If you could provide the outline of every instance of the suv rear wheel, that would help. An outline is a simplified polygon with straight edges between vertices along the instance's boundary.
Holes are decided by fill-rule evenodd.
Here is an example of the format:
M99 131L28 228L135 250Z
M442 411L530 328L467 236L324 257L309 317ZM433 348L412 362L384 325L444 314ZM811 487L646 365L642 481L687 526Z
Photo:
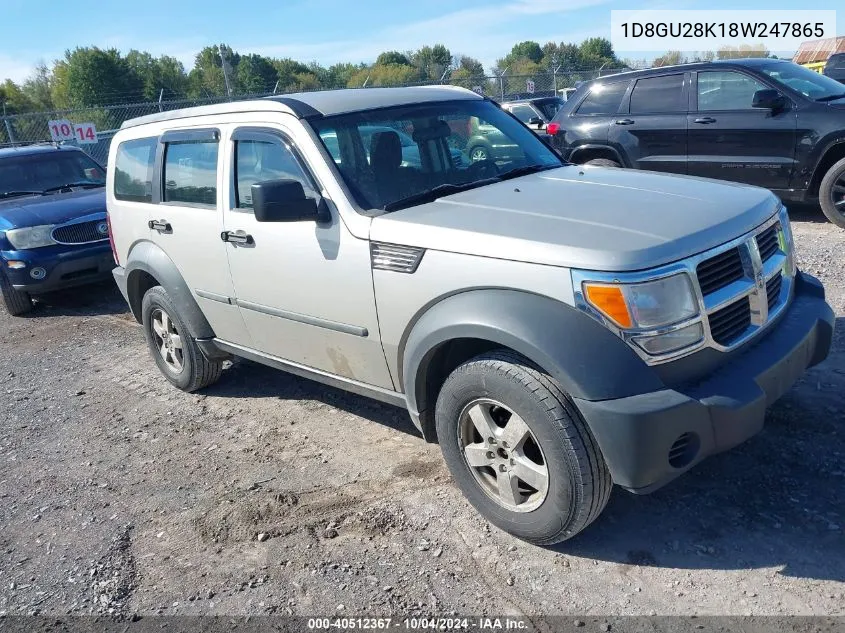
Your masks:
M192 392L205 387L217 381L222 373L222 362L207 360L183 324L165 290L160 286L154 286L144 295L142 306L142 322L149 349L162 374L174 385L183 391Z
M832 165L820 183L819 198L821 207L826 217L833 223L841 228L845 228L845 158Z
M6 308L10 315L16 316L31 312L33 305L30 295L28 293L17 290L13 287L4 273L0 270L0 294L2 294L3 301Z
M438 437L446 463L461 490L475 508L487 519L502 529L530 542L547 545L568 539L587 527L603 510L608 501L612 485L610 474L594 439L578 413L556 381L514 352L499 350L476 357L460 366L447 378L438 397L435 414Z

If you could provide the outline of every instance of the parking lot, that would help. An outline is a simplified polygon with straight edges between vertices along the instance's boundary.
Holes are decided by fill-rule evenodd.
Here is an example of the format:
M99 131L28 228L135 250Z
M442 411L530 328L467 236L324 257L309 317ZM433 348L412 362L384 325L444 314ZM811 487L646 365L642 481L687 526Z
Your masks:
M184 394L167 384L150 359L140 330L111 283L52 295L26 319L0 314L0 411L0 614L264 614L575 614L590 616L622 614L845 614L845 447L845 271L842 267L843 233L811 208L792 213L800 266L824 281L838 326L830 359L812 370L770 410L764 432L738 449L716 457L652 496L636 497L617 489L601 519L581 536L550 549L530 546L486 524L453 486L437 447L422 441L405 412L247 362L236 362L216 385L199 394Z

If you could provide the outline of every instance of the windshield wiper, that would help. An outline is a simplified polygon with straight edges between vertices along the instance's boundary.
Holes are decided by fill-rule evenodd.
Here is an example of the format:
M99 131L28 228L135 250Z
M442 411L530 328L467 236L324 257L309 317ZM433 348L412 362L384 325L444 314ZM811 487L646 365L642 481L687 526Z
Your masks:
M100 183L88 182L73 182L44 189L42 193L49 193L59 191L70 188L76 187L93 188L104 187L105 185Z
M0 192L0 198L6 198L27 195L44 195L43 191L27 190L14 190L10 191Z
M499 175L499 180L505 180L556 168L563 165L528 165L515 168L507 171Z
M438 185L432 188L387 204L382 208L386 211L392 211L415 205L433 201L444 196L454 194L500 181L500 177L495 177L462 184L455 184L447 183Z
M824 102L836 100L841 98L845 98L845 93L834 95L829 95L815 99L815 101L820 102Z

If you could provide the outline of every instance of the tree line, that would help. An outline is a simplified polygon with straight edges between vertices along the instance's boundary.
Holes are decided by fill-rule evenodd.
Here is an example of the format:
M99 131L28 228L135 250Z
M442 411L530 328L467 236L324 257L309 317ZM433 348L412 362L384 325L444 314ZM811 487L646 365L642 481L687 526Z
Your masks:
M125 103L136 103L160 100L203 99L243 94L276 93L347 87L406 85L444 80L471 88L488 82L482 62L468 55L454 54L443 44L427 45L412 51L384 51L372 64L340 63L324 66L316 62L305 63L289 58L274 58L256 54L241 54L225 44L204 47L196 56L193 68L188 72L180 61L169 55L154 56L147 52L132 50L124 55L114 48L80 47L68 51L51 65L40 64L28 78L19 84L7 79L0 86L0 101L6 114L97 107ZM616 66L620 64L609 41L603 38L590 38L578 44L526 41L518 43L489 70L494 76L506 77L523 76Z

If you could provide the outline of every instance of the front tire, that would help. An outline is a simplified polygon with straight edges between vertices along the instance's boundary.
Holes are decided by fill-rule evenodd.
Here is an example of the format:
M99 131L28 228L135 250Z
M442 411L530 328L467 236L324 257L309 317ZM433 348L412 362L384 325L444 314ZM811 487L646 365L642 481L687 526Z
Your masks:
M622 164L610 159L598 158L596 159L592 159L587 161L581 164L587 165L606 167L620 168Z
M490 160L490 153L487 147L482 145L478 145L471 148L468 153L470 163L473 163Z
M453 371L444 384L437 399L435 414L438 438L444 458L459 487L470 502L487 520L513 535L535 544L550 545L571 538L592 523L607 504L612 486L610 474L594 438L569 399L554 379L514 352L499 350L473 358Z
M222 373L222 362L207 360L181 320L164 288L159 285L148 290L144 296L142 304L142 322L149 349L159 369L168 381L181 390L191 392L201 389L217 381Z
M0 271L0 293L2 295L4 306L11 316L18 316L30 312L33 308L33 303L30 294L14 289L4 272Z
M845 158L833 165L824 176L820 185L819 196L820 205L825 215L832 223L841 228L845 228Z

